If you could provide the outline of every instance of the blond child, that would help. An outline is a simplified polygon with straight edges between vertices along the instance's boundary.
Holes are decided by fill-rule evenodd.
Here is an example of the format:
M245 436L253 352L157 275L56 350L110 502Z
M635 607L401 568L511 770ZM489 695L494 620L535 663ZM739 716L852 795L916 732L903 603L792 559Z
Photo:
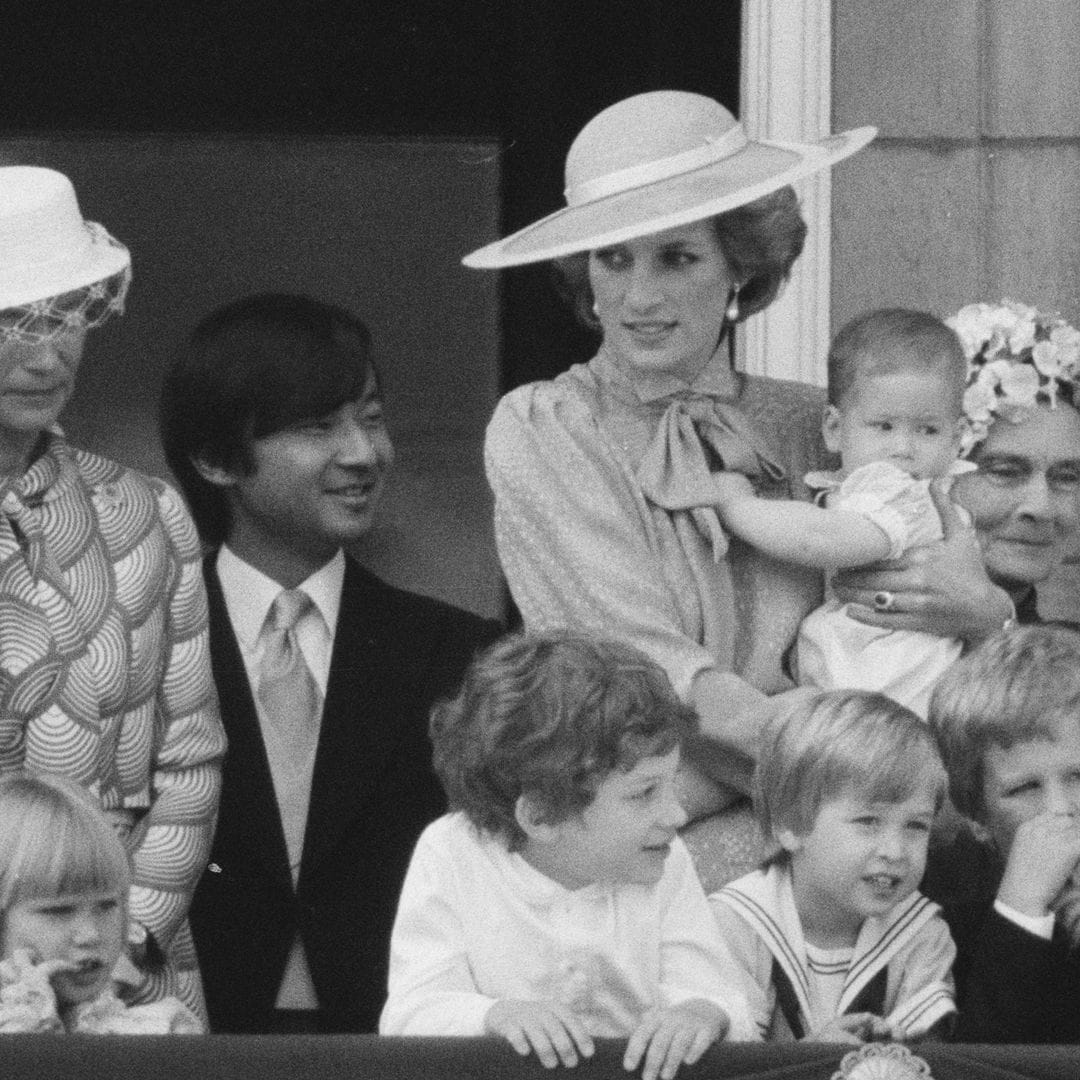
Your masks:
M498 1036L550 1067L592 1055L594 1037L626 1038L624 1066L650 1080L673 1077L681 1062L693 1063L717 1038L753 1038L736 970L711 918L705 896L677 830L687 819L674 790L682 742L696 729L696 717L675 695L662 669L632 647L575 633L508 636L480 656L469 670L459 696L432 711L435 768L447 791L451 812L424 830L407 873L391 940L389 996L379 1024L381 1034Z
M883 695L860 691L834 691L789 706L766 727L754 783L755 807L764 833L777 850L764 867L729 884L709 898L716 920L752 988L750 1006L760 1034L766 1039L858 1042L886 1038L909 1039L924 1036L939 1024L945 1026L954 1009L950 971L955 949L939 908L917 892L925 866L931 826L944 795L944 771L930 732L915 714Z
M202 1025L178 999L170 997L149 1004L127 1007L116 993L126 974L136 985L142 978L125 957L128 923L127 903L131 874L125 847L83 788L63 778L13 773L0 782L0 1032L70 1032L100 1034L200 1033Z
M895 558L907 550L942 538L942 524L931 494L931 481L944 493L951 477L975 467L958 459L964 427L962 408L967 366L961 343L955 332L932 314L904 309L880 309L855 318L838 333L829 352L829 401L822 424L827 449L840 456L840 471L810 473L805 480L819 495L820 505L758 498L749 480L737 473L716 474L720 515L726 527L740 539L780 559L830 571ZM823 689L856 688L883 692L924 716L934 683L961 653L961 642L915 631L885 630L849 619L839 601L831 598L802 622L797 643L797 681ZM895 610L895 597L882 591L874 599L878 610Z
M984 896L945 907L957 944L956 982L960 1012L956 1037L966 1042L1080 1043L1080 662L1080 634L1061 626L1033 626L1002 631L957 663L943 679L931 700L930 719L947 768L952 801L995 849L998 864L997 883ZM948 862L948 849L932 856Z

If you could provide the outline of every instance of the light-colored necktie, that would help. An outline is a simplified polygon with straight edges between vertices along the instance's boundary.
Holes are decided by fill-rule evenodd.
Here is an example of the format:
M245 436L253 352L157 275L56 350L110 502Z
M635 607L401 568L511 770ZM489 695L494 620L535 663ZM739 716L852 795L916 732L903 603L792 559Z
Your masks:
M298 875L315 753L318 741L322 703L322 695L302 654L296 632L299 621L313 606L310 596L300 590L284 590L278 595L270 609L262 631L262 652L257 693L264 725L264 736L278 799L294 882Z
M300 648L296 630L300 620L314 606L309 596L301 590L282 590L272 605L261 633L262 649L257 692L263 724L263 733L283 827L293 884L298 884L314 762L321 722L322 696ZM278 1009L317 1009L318 1000L299 934L293 942L275 1004Z

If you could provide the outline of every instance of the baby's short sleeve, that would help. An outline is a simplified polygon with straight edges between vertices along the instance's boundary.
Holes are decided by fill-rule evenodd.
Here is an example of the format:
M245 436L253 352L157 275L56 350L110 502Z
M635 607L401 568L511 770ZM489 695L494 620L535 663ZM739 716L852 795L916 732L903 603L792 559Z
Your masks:
M860 514L882 529L891 543L888 558L894 559L910 548L933 542L942 536L941 520L929 492L930 479L915 479L902 470L886 462L873 462L852 471L827 497L827 508Z

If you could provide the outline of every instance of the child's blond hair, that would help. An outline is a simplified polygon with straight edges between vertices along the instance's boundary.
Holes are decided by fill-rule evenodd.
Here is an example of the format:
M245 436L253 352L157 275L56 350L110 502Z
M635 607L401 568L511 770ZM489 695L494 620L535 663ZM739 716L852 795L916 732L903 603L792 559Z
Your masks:
M1009 748L1018 743L1052 737L1054 725L1063 717L1080 724L1080 633L1060 625L1014 627L999 632L951 666L936 686L930 702L928 720L935 735L948 773L951 799L960 812L980 823L986 817L983 795L986 751L992 747Z
M840 690L803 698L779 711L765 728L754 780L754 804L764 836L772 842L785 830L800 837L811 833L822 805L854 790L871 802L895 803L903 801L928 784L935 787L937 808L944 799L946 781L943 765L930 731L915 713L882 694L864 691Z
M125 847L89 793L70 780L50 775L19 773L0 778L0 919L13 905L26 900L51 896L116 891L126 909L131 869Z

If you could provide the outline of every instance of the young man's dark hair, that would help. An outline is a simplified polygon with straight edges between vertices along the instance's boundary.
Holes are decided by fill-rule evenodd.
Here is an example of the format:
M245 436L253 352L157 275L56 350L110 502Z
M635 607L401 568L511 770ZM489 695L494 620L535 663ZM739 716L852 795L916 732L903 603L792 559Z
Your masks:
M498 626L436 600L390 587L344 552L369 529L394 456L365 325L351 313L305 296L263 294L236 301L210 314L178 353L165 381L160 416L168 460L190 502L202 538L213 550L203 563L209 606L211 658L230 746L210 867L196 890L191 920L212 1026L218 1032L374 1032L386 990L388 945L400 885L417 835L446 805L432 769L426 722L432 702L454 689L476 649L494 639Z
M301 421L328 415L345 403L362 398L370 390L377 398L380 393L378 374L371 356L371 339L367 325L347 310L299 294L265 293L245 297L217 309L199 323L165 375L160 408L161 435L168 463L183 490L204 542L215 547L228 535L230 519L226 490L205 478L195 461L242 475L251 472L250 443Z

